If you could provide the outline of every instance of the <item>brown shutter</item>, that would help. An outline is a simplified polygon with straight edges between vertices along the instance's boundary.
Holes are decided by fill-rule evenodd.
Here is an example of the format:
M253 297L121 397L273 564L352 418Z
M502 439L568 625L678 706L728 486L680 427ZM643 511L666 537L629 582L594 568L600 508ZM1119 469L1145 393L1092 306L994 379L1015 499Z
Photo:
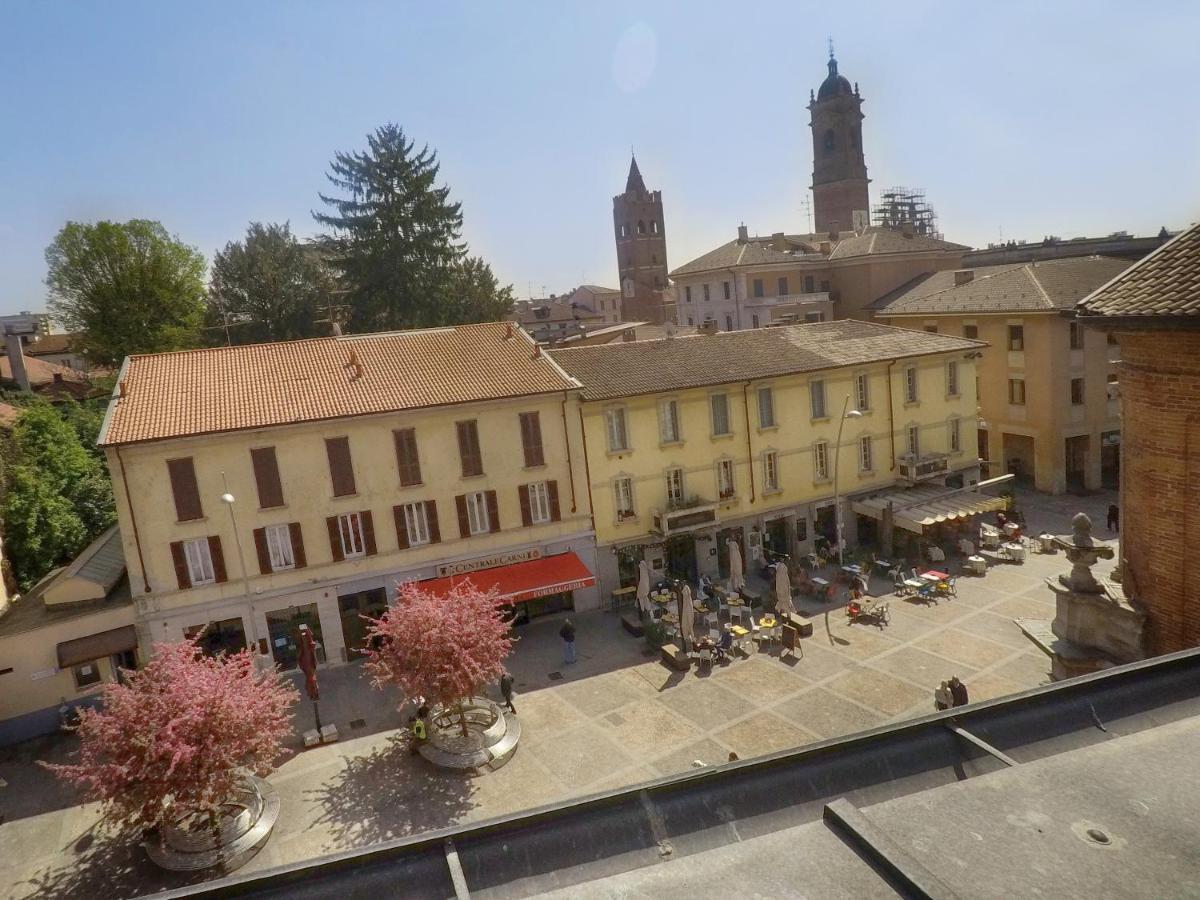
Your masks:
M456 503L460 537L465 538L470 537L470 530L468 513L466 495L456 495Z
M456 422L463 478L483 474L482 462L478 436L477 424L475 420Z
M490 531L494 533L500 531L500 521L498 511L497 491L491 490L485 492L490 527Z
M203 518L202 505L198 489L194 466L192 457L168 460L167 463L178 521L187 521Z
M561 517L560 513L559 496L557 484L556 480L547 481L551 521L560 521Z
M539 412L534 412L520 414L521 433L526 467L544 466L544 457Z
M348 496L356 493L355 481L348 438L344 437L327 438L325 442L334 496Z
M221 541L219 536L209 536L208 542L215 580L218 583L225 583L228 579L222 548Z
M414 428L406 428L393 431L399 476L402 487L421 484L421 474Z
M179 589L187 589L191 587L190 574L182 541L170 542L170 548L178 583Z
M529 492L529 485L523 484L518 488L522 522L524 526L528 526L532 525L532 516Z
M434 501L426 501L425 506L430 538L430 543L439 543L441 538L438 520L436 502Z
M257 488L260 508L266 509L283 506L284 502L276 454L274 447L251 449L252 465Z
M327 525L329 536L332 557L333 561L338 562L344 560L344 554L342 548L340 536L339 519L336 515L327 518Z
M265 528L258 528L253 531L254 542L261 574L270 574L272 571L268 544L265 533Z
M289 533L291 541L294 560L296 568L304 568L307 564L301 525L297 522L289 523Z
M372 513L368 510L360 513L360 520L362 525L364 541L365 552L367 556L373 556L377 554L377 548L373 523Z
M410 548L410 541L404 509L404 505L397 505L393 507L398 541L398 546L401 550Z

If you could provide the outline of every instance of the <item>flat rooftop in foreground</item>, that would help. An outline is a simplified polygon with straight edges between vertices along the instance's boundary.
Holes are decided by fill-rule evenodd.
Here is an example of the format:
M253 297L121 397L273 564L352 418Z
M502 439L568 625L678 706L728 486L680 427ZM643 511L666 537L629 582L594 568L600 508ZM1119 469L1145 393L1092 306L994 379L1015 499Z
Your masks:
M1080 678L747 762L702 769L624 790L265 872L208 883L168 894L173 897L395 897L558 898L742 896L875 897L1167 897L1200 895L1200 853L1194 846L1200 815L1194 802L1200 769L1194 748L1200 735L1200 650L1192 650Z

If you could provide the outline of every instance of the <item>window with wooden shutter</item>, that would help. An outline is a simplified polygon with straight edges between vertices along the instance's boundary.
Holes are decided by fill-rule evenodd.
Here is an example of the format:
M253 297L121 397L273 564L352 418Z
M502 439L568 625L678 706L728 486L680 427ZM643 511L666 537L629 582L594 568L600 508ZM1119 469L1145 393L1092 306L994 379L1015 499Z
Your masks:
M189 570L189 566L182 541L177 541L170 544L171 553L179 589L187 589L191 587L191 583Z
M211 559L215 583L223 583L228 580L222 548L221 541L219 536L210 536L207 540Z
M523 526L529 526L533 524L530 497L530 485L524 484L518 486L519 499L522 521Z
M202 506L192 457L167 460L167 463L178 521L188 521L203 518Z
M491 532L498 532L501 530L498 509L497 491L492 490L484 492L486 496L488 520Z
M339 520L338 516L327 517L327 525L332 558L336 562L342 561L345 557L342 547Z
M458 442L460 453L462 476L467 477L483 475L483 468L476 420L456 422Z
M290 535L293 554L295 564L295 568L303 568L307 565L301 525L297 521L289 524Z
M417 446L414 428L406 428L393 431L400 483L403 487L421 484L421 473Z
M529 412L519 414L525 463L526 467L544 466L544 457L539 412Z
M373 524L373 517L371 511L367 510L360 513L360 518L365 548L365 555L372 556L377 554L377 548Z
M546 482L549 495L549 500L551 521L560 521L561 517L560 510L558 489L556 479Z
M329 438L325 441L333 491L333 495L337 497L356 494L356 488L348 437Z
M455 499L460 537L465 538L471 536L470 520L466 495L457 495Z
M260 508L266 509L284 506L284 501L276 454L275 447L251 448L252 465L256 483Z
M410 548L406 516L405 505L395 505L393 509L394 518L397 535L398 549L402 550Z
M258 528L253 530L253 535L259 569L261 574L270 574L273 570L271 563L270 554L267 541L265 528Z
M439 543L441 539L437 512L436 501L425 501L427 523L429 527L430 543Z

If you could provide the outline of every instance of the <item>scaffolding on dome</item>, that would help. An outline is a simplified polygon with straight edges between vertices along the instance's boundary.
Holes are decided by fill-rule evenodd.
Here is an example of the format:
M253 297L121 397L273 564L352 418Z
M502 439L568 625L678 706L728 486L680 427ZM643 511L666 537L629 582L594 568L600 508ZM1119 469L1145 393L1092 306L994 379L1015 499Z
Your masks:
M942 235L937 229L935 209L927 202L924 190L901 187L893 187L880 194L880 200L872 211L873 222L875 226L898 230L910 227L914 234L941 239Z

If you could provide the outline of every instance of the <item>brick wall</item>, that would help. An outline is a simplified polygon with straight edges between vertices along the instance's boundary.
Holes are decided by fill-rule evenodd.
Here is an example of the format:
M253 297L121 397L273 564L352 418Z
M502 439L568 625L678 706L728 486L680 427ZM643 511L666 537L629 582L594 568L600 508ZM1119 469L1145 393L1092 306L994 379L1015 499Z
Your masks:
M1154 655L1200 645L1200 484L1200 332L1139 332L1119 334L1122 362L1119 372L1122 397L1122 504L1121 515L1122 551L1129 592L1148 609L1148 647Z

